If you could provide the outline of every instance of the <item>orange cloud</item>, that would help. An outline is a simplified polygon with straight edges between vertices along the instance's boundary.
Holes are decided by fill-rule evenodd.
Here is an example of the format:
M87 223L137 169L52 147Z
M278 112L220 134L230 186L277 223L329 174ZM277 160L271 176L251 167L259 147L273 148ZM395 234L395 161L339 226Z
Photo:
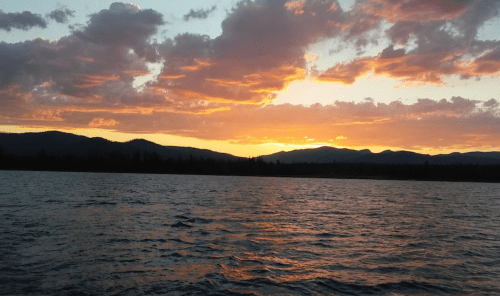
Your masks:
M309 144L313 138L315 143L327 143L331 139L342 142L342 146L359 146L368 145L392 147L402 147L413 149L418 146L435 148L455 145L473 139L472 135L482 134L485 146L500 142L496 131L490 127L500 122L494 111L481 111L479 102L454 97L451 101L444 100L440 101L422 100L414 104L406 105L398 101L387 104L337 102L328 106L314 105L309 107L289 105L270 105L259 108L251 106L238 106L224 112L200 116L177 117L183 114L170 114L168 127L156 126L160 131L178 135L214 140L229 140L236 143L253 144L272 143L295 144ZM141 122L156 122L155 116L140 115L134 123L123 122L123 131L136 132L133 126L142 126ZM119 115L116 119L122 122ZM496 105L489 102L488 106Z
M193 61L194 61L194 64L192 65L182 67L182 70L187 71L197 71L205 67L212 65L212 64L210 61L206 60L200 60L195 58Z
M194 102L191 106L161 107L118 109L111 106L107 109L101 108L69 107L31 111L22 116L9 118L12 124L26 126L41 126L59 128L69 128L96 127L130 133L159 133L208 140L215 140L248 145L270 144L295 145L321 145L325 143L345 147L381 147L413 150L464 149L485 150L500 146L500 104L495 100L480 102L457 97L451 99L436 101L428 99L422 99L410 105L397 101L386 104L367 101L362 103L340 102L325 106L318 104L307 107L299 105L278 105L256 106L249 105L219 106L208 103L199 104Z
M444 84L443 80L444 76L459 75L465 78L477 76L497 74L500 73L500 55L496 54L492 51L469 62L463 62L460 58L460 53L447 52L435 53L405 53L403 49L395 50L391 45L376 57L371 57L359 58L346 64L338 64L322 72L316 79L320 81L325 81L340 82L346 84L353 84L357 78L368 73L372 72L378 75L387 75L393 78L402 79L407 82L438 84Z
M20 85L14 84L10 85L8 85L10 86L4 89L0 89L0 95L7 94L11 95L15 93L20 87Z
M202 76L198 74L188 74L184 76L176 77L175 83L168 83L159 82L153 87L157 93L171 94L168 98L175 101L194 100L207 101L217 103L234 103L246 105L260 105L270 103L275 97L274 93L281 90L293 81L300 79L304 79L306 71L302 68L288 65L284 65L279 67L253 73L248 73L248 71L241 70L237 63L230 61L222 61L217 64L213 63L205 69ZM223 70L229 68L234 69L232 73L227 74Z
M95 118L90 122L89 122L88 126L93 128L102 127L113 127L117 125L118 123L118 122L112 119L107 120L103 118Z
M345 84L350 84L354 83L356 79L363 75L372 70L370 63L370 59L366 58L362 58L347 64L338 64L328 69L320 74L316 79L322 81L339 82Z
M304 55L305 60L309 62L314 63L318 61L319 57L319 55L314 55L310 53L308 53Z
M116 75L80 75L77 80L78 81L74 86L78 88L91 88L95 87L100 86L109 81L116 81L120 79L120 76Z
M165 107L153 106L149 107L137 106L118 106L98 107L76 106L71 106L57 107L57 112L78 113L92 113L115 114L125 114L130 115L135 114L150 115L154 113L169 113L190 114L195 115L210 114L218 112L222 112L231 110L231 108L226 106L224 107L217 107L194 105L196 106L188 106L183 108L182 106L174 107Z
M157 77L160 79L180 79L185 77L187 75L183 75L184 74L180 75L161 75Z
M297 1L293 1L287 2L283 5L286 7L292 10L297 15L303 14L304 12L304 2L303 0L299 0Z
M379 16L391 23L400 22L425 22L441 20L443 19L450 20L460 17L466 10L468 5L474 1L467 0L390 0L371 0L363 3L360 8L363 11L368 14Z
M41 109L43 110L36 110L30 113L22 115L19 119L27 121L34 121L53 122L63 122L64 120L61 116L61 111L59 110Z
M462 76L467 77L471 76L494 75L498 75L500 72L500 46L499 46L493 50L489 51L478 58L468 63L464 63L462 66L464 70L462 73Z

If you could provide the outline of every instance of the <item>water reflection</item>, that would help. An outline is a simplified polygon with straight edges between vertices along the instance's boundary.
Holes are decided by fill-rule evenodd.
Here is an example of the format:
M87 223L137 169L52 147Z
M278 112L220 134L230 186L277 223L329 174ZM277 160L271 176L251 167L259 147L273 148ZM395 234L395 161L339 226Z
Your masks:
M2 284L8 293L107 293L135 294L140 293L231 294L336 294L340 295L447 294L500 291L500 286L495 280L500 277L500 200L496 194L499 185L487 184L353 180L261 178L112 174L68 174L32 172L0 172L1 188L11 184L0 192L0 241L4 242L0 246Z

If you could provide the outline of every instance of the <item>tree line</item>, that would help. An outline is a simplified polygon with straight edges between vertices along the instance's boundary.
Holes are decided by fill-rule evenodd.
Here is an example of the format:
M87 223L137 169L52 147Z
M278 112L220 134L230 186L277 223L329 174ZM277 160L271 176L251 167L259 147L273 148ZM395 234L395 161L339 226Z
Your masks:
M125 154L119 151L104 153L97 152L82 156L67 154L47 155L43 149L35 156L26 156L4 153L0 146L0 170L66 171L85 172L145 173L166 174L226 175L243 176L272 176L295 177L348 178L359 178L405 180L475 181L484 182L500 182L500 165L471 165L467 164L439 165L424 163L418 165L408 164L341 163L320 164L316 163L292 163L266 162L261 158L242 158L230 160L191 157L186 159L163 157L154 152L142 151L138 150L131 154Z

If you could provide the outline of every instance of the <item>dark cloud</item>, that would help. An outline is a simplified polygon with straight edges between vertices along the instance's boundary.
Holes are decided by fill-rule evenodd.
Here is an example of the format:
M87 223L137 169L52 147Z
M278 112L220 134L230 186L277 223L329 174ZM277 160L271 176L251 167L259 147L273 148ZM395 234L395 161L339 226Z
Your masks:
M0 101L1 105L0 110L0 118L8 119L11 118L19 118L23 116L23 114L29 113L30 111L27 107L27 103L29 99L29 94L23 93L18 93L18 86L13 85L5 89L0 90Z
M218 8L217 7L216 4L209 9L201 9L194 11L196 10L191 9L189 13L183 16L184 21L188 21L191 19L205 19Z
M119 108L129 105L134 106L156 104L166 104L164 98L160 98L157 94L147 91L141 94L131 86L135 76L148 74L147 61L155 61L158 57L153 44L148 41L162 23L162 15L152 10L140 10L138 6L113 3L109 10L104 10L92 16L87 25L71 35L52 41L41 39L36 39L16 44L0 43L0 55L3 62L0 68L0 90L5 89L12 85L17 85L19 92L32 93L32 104L56 106L71 105L87 106L91 108L115 106Z
M500 105L500 103L496 100L492 98L492 99L489 100L483 103L483 106L487 108L498 108Z
M95 44L107 46L126 46L132 48L140 57L144 57L149 61L155 61L157 57L155 50L148 42L151 37L157 33L158 26L165 24L162 14L151 9L140 10L137 6L117 2L110 5L110 8L91 15L87 25L81 30L74 31L73 34L84 40Z
M0 46L0 57L2 57L2 66L0 69L0 90L10 85L20 70L23 64L27 62L30 58L25 49L23 44L9 44L1 41Z
M388 59L401 57L405 55L405 50L406 49L402 48L395 50L393 45L390 45L390 46L384 49L379 55L380 59Z
M64 7L60 7L51 12L46 15L47 18L54 20L58 23L67 23L69 19L69 17L74 17L76 11L68 9L69 8Z
M497 42L495 47L478 58L473 62L468 72L461 74L467 78L470 76L474 76L487 75L494 74L500 72L500 42Z
M16 44L0 43L0 55L8 61L0 71L0 86L4 87L12 83L21 85L22 89L29 89L41 83L48 81L53 81L53 88L65 94L78 95L91 94L91 90L79 86L84 85L87 76L98 76L102 79L94 79L96 87L107 80L101 77L109 77L111 81L113 77L125 69L132 70L146 70L144 63L137 55L129 53L128 47L107 47L98 45L82 40L75 36L68 36L55 41L37 39Z
M110 8L91 15L86 26L73 29L73 35L51 42L39 40L22 45L24 50L28 48L29 54L23 55L30 61L7 67L1 85L5 86L14 82L26 87L50 80L54 82L52 88L64 94L79 97L102 96L105 87L123 100L135 92L116 94L119 88L131 90L132 76L123 74L128 71L146 71L145 62L164 60L164 67L158 82L149 82L148 87L161 94L169 101L181 102L207 101L217 103L235 102L240 103L260 104L272 101L275 97L275 93L294 80L303 79L306 72L306 62L304 55L310 45L324 39L341 36L347 31L350 38L357 38L376 24L376 20L358 28L353 20L361 19L359 13L354 17L349 13L343 12L336 0L316 1L243 1L236 4L222 24L222 34L214 39L204 36L189 34L180 35L160 45L152 44L150 40L164 22L161 14L153 10L143 10L131 4L113 3Z
M0 10L0 29L7 31L11 31L11 29L17 29L26 30L30 29L34 27L46 28L47 24L46 20L39 14L34 14L28 11L26 11L19 13L6 13L2 10Z
M172 97L194 100L204 99L209 101L260 104L274 99L274 92L280 90L290 82L304 77L306 63L304 55L309 45L324 39L340 35L343 27L347 25L347 14L341 10L336 0L325 1L291 2L279 0L275 1L242 1L237 4L222 23L222 34L215 39L189 34L178 36L173 40L169 40L160 47L160 51L166 62L162 75L165 79L158 82L157 86L173 93Z
M500 59L498 54L500 46L495 41L480 41L476 39L478 29L487 21L498 16L500 9L500 1L484 0L431 0L427 1L411 0L368 0L358 2L355 6L353 14L364 14L383 18L392 24L386 32L392 44L376 57L363 57L345 64L336 65L325 71L319 76L319 80L326 80L353 83L357 77L370 72L377 74L385 74L395 78L400 78L407 82L419 84L423 83L444 84L443 77L453 75L458 75L464 79L486 75L500 72ZM394 50L395 45L408 46L411 41L414 47L409 51L402 49Z
M307 70L304 56L311 44L331 37L354 42L355 46L362 47L371 42L367 34L377 29L384 18L393 22L386 34L393 43L377 56L360 58L348 63L336 65L319 75L319 79L353 84L357 77L371 71L412 82L443 83L443 76L458 74L464 78L497 73L500 67L497 43L475 40L475 31L486 21L497 15L500 2L488 0L463 1L453 0L429 0L426 6L415 0L372 0L358 1L351 12L343 12L336 0L316 1L242 1L236 4L222 24L222 34L214 39L204 36L189 34L180 35L161 44L152 44L150 40L164 22L161 14L151 9L143 10L131 4L113 3L110 8L91 15L87 25L73 29L73 35L51 42L38 40L16 45L1 44L0 51L9 60L0 71L0 86L4 87L14 82L30 85L52 79L64 94L88 96L104 85L130 85L133 76L122 73L147 70L145 63L164 60L164 67L158 82L152 82L146 86L163 93L170 100L254 103L264 103L274 99L274 93L294 80L303 78ZM428 22L422 22L420 9L427 11L432 16ZM414 49L394 48L407 45L411 38L415 43ZM466 65L463 58L468 55L476 59Z

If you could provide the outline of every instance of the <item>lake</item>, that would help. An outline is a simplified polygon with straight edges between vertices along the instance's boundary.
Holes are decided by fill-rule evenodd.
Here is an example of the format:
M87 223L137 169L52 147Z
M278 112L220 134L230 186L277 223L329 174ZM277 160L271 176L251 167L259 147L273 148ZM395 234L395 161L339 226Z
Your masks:
M169 175L0 171L0 294L26 294L91 295L102 294L139 295L146 294L197 295L500 295L500 184L395 181Z

